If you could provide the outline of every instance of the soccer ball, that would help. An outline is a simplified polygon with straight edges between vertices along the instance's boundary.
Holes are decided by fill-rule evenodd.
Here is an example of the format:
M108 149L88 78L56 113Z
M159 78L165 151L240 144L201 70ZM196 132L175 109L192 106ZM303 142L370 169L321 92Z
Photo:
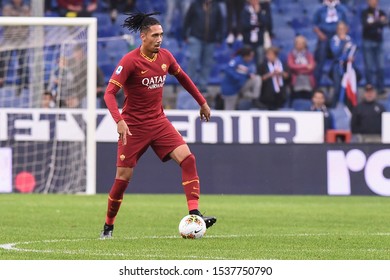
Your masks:
M179 224L179 232L182 237L186 239L195 239L202 238L206 231L206 225L204 221L200 216L194 215L188 215L184 217L183 218Z

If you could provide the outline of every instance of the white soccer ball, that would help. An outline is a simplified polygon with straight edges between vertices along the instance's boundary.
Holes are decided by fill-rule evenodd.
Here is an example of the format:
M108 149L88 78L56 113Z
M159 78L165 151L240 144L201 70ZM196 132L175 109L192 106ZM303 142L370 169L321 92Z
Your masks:
M182 237L186 239L195 239L202 238L206 231L206 225L204 221L200 216L194 215L188 215L184 217L183 218L179 224L179 232Z

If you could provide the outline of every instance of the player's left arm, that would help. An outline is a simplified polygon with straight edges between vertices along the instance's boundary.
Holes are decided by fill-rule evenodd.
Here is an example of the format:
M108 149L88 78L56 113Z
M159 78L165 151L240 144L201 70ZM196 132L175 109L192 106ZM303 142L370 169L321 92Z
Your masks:
M204 120L209 121L211 113L210 114L210 109L207 103L207 102L198 89L186 73L180 68L179 67L178 72L179 73L174 74L177 79L180 83L193 97L201 107L200 110L200 116L202 120Z
M168 69L170 74L174 75L181 85L188 91L201 107L200 110L200 115L202 120L204 120L209 121L211 113L210 114L210 109L205 99L196 86L187 74L183 71L179 65L170 53L169 54L171 58L171 63L169 69Z

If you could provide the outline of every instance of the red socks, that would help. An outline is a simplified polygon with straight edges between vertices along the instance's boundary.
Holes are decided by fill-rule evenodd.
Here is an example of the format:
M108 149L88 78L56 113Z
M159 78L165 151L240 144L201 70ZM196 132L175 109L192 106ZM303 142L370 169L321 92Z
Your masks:
M129 182L127 181L122 180L118 179L115 179L115 181L111 188L108 199L108 205L106 217L106 224L109 225L113 225L121 204L122 203L123 195L127 187Z
M199 205L200 187L198 174L197 173L195 156L191 154L183 160L180 164L182 171L182 183L186 197L189 211L198 209ZM108 198L108 204L106 218L106 225L113 225L121 204L122 202L123 196L129 182L120 179L116 179L110 190Z
M191 154L183 160L180 164L182 171L182 183L186 197L187 201L188 209L189 211L193 210L198 209L199 205L200 187L198 174L197 173L195 155Z

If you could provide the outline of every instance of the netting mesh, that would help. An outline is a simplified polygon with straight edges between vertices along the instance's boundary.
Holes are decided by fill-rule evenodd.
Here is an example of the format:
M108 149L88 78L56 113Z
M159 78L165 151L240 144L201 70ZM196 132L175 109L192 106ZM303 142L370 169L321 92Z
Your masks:
M12 181L14 191L23 192L45 192L67 193L86 192L86 133L87 77L87 26L2 26L0 30L0 105L2 109L0 113L0 141L1 147L10 147L12 151Z

